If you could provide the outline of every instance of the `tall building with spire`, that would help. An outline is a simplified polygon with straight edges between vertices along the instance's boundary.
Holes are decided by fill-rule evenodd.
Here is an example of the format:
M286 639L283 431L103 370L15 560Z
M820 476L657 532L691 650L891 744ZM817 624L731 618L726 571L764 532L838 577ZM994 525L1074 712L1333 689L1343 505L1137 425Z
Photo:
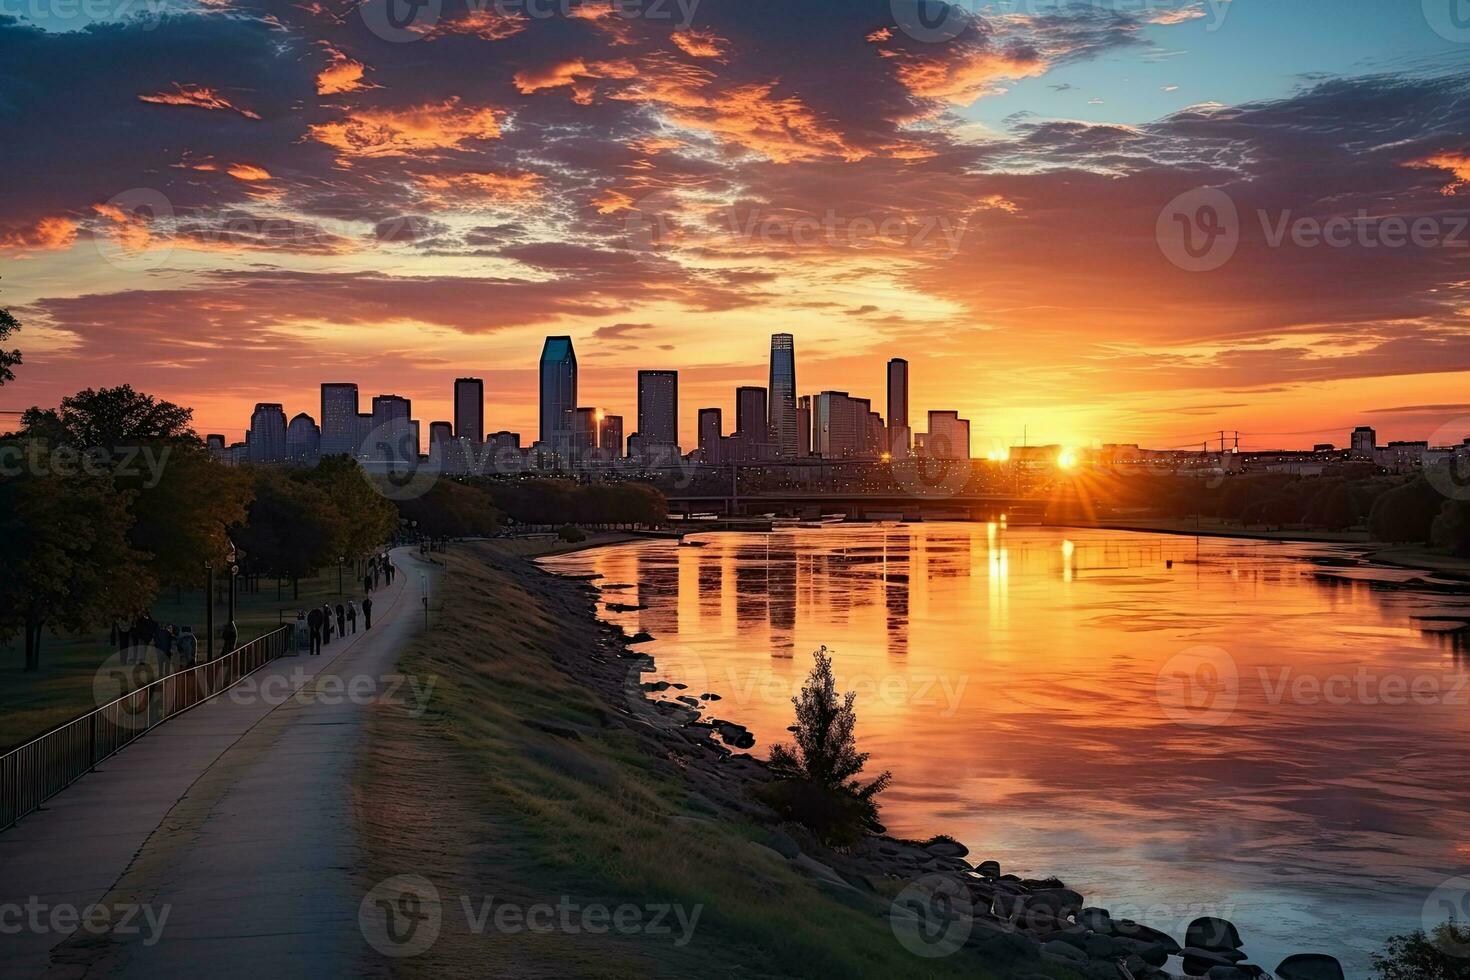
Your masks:
M887 365L887 401L888 451L896 458L904 458L910 454L911 432L909 417L909 381L908 362L901 358L892 358Z
M575 441L575 415L578 393L577 362L571 338L567 336L553 336L546 339L541 356L539 395L540 441L553 451L568 454L573 450Z
M454 408L453 431L454 436L478 444L484 442L484 381L478 378L457 378L454 384Z
M794 352L794 336L788 333L772 334L769 379L769 423L775 454L780 458L796 458L799 449Z

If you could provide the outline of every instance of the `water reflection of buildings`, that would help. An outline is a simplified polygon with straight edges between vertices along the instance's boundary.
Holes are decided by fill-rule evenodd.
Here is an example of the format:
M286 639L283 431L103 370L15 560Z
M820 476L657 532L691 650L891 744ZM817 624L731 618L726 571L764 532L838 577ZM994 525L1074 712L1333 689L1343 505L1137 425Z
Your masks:
M911 546L911 535L904 530L884 533L881 586L886 617L887 649L890 657L902 657L908 654L910 576L909 550Z

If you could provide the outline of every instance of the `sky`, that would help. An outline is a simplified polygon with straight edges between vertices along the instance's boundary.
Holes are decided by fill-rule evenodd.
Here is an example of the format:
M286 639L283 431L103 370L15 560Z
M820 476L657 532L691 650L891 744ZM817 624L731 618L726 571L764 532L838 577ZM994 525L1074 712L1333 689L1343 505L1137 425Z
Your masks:
M911 361L911 416L952 408L971 420L974 453L1012 444L1134 442L1160 448L1193 447L1227 429L1248 449L1344 444L1353 425L1375 425L1382 439L1470 437L1470 12L1466 0L1010 0L946 5L933 0L366 0L0 0L0 302L21 318L24 365L0 394L0 411L50 404L80 388L125 383L194 408L196 429L240 439L256 401L317 414L320 382L357 380L364 397L388 391L411 397L419 420L448 419L455 376L486 379L487 427L536 436L536 361L547 334L571 334L581 362L581 403L623 416L633 432L638 368L679 369L683 440L692 447L697 409L722 406L732 426L735 386L765 383L770 333L796 335L798 391L844 390L882 405L887 358Z

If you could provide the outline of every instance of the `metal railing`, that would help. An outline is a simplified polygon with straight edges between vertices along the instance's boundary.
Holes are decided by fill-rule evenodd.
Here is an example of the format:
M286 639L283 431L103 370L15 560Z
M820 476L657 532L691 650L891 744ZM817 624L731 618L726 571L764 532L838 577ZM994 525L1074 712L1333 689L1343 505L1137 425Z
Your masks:
M247 675L292 650L294 626L283 626L207 663L176 672L135 689L0 756L0 831L7 829L140 736L170 718L222 693Z

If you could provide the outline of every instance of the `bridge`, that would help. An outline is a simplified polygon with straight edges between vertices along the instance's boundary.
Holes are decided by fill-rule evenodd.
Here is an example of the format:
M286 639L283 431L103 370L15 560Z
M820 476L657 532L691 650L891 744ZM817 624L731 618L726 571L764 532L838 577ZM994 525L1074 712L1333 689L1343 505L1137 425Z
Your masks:
M715 493L672 493L667 496L670 515L688 516L712 513L727 517L744 517L769 514L816 520L824 514L839 513L859 519L939 520L943 519L989 521L1004 518L1013 523L1039 523L1054 501L1020 494L995 494L887 491L867 492L773 490L735 496Z

